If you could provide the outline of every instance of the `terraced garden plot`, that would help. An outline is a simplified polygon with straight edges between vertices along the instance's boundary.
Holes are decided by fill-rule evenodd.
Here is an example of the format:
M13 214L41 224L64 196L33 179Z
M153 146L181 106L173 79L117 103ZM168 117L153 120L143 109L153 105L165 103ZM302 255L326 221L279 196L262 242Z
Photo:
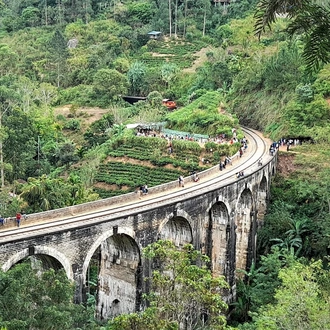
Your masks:
M156 43L154 49L153 47L153 51L162 54L169 54L180 55L182 56L188 54L192 54L198 51L204 47L208 45L202 42L197 42L191 43L183 41L169 41L167 42L160 42Z
M136 145L133 143L129 143L127 144L123 144L114 149L108 151L108 155L114 157L125 157L135 159L142 161L148 161L152 164L156 166L164 166L170 164L177 168L180 167L184 171L199 170L206 169L199 166L200 158L200 154L192 151L191 150L174 152L173 154L169 155L166 148L163 152L160 150L147 145Z
M202 42L197 42L191 43L183 41L171 41L163 42L159 41L154 43L151 51L135 55L134 59L138 61L142 61L151 67L161 67L165 63L171 63L175 64L180 68L187 68L191 67L195 60L200 58L194 54L199 51L204 47L206 47L206 44Z
M176 180L180 174L184 174L182 171L163 168L155 168L127 163L115 162L109 162L100 166L99 171L95 178L95 182L101 182L112 186L116 185L117 189L110 190L102 189L98 187L94 189L103 198L114 196L134 191L140 186L146 184L150 187ZM121 188L125 186L125 190Z
M186 58L178 56L167 56L169 57L164 57L158 58L160 57L148 58L142 59L143 62L152 67L160 67L164 64L167 63L171 63L175 64L180 68L186 68L190 67L197 57L191 56L188 58Z

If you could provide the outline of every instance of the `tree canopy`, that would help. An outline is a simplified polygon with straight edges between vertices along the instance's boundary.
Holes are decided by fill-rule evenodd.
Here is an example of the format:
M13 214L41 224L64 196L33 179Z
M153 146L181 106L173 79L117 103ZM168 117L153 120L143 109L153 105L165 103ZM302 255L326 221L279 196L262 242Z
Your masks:
M0 290L0 325L9 330L39 329L45 330L60 329L88 329L90 324L90 315L84 306L75 304L73 302L74 285L68 280L64 271L62 270L56 272L52 269L46 271L40 272L37 267L33 269L30 262L25 262L15 266L5 273L1 271Z
M260 38L261 33L265 31L266 26L270 27L278 18L281 14L287 16L290 20L287 30L292 37L296 33L301 34L304 42L304 47L303 56L309 70L318 70L322 64L330 62L330 9L324 5L320 5L315 2L307 0L282 0L278 1L266 0L261 0L257 7L255 29Z

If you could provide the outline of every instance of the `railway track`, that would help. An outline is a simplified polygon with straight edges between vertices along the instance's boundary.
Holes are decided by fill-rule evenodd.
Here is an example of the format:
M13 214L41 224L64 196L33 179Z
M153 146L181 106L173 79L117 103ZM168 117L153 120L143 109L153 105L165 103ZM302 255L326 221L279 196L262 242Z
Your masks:
M244 180L244 177L237 179L236 173L240 171L244 171L245 177L256 170L258 166L257 163L262 156L265 165L271 158L268 153L268 141L262 138L259 132L248 128L242 128L249 142L248 150L241 160L232 165L227 166L225 171L213 171L213 175L205 176L199 182L190 184L183 188L170 189L161 193L155 194L150 194L142 200L137 200L128 204L117 205L109 205L108 207L88 213L76 215L64 218L54 218L53 220L41 223L26 224L22 227L9 229L0 231L0 245L13 241L23 240L32 237L36 237L77 228L86 227L102 222L114 220L143 212L149 210L172 204L204 194L210 191L230 184L236 180Z

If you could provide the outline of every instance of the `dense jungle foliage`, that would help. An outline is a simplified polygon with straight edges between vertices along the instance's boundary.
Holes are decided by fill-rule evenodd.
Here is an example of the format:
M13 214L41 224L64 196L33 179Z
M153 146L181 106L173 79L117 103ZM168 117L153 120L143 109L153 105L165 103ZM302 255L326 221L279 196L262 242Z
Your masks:
M330 203L329 194L330 64L320 63L312 73L304 52L310 41L317 39L324 51L330 53L327 42L330 28L326 19L314 22L315 27L324 24L320 29L308 34L311 22L301 20L310 12L310 17L328 11L325 1L298 1L301 6L284 7L291 15L280 17L258 38L255 34L255 16L257 1L239 0L224 4L201 0L194 2L141 0L137 1L59 0L0 0L0 142L1 198L0 213L7 217L23 209L28 213L73 205L132 190L146 180L141 173L152 175L155 185L202 167L200 159L206 155L214 164L223 156L236 150L217 150L212 155L195 142L183 141L174 146L174 154L169 157L164 139L137 139L125 126L131 123L166 122L172 130L210 135L229 134L232 127L239 128L239 123L263 131L275 140L282 138L301 138L314 142L295 147L289 154L281 153L279 163L288 165L279 171L273 183L269 209L258 235L258 258L249 270L242 270L243 275L237 286L237 301L228 308L228 323L240 329L330 329L329 240ZM102 329L93 316L93 296L85 307L72 305L73 288L62 273L45 272L42 276L28 265L22 264L1 275L0 325L9 329ZM154 305L145 312L123 316L104 325L103 329L144 329L177 329L178 323L167 320ZM146 100L131 105L122 100L122 95L145 96ZM171 112L162 104L163 97L177 101L178 110ZM222 317L218 324L206 324L203 329L229 329ZM151 41L148 31L162 31L163 38ZM122 166L121 157L136 161L133 165ZM204 270L198 277L210 281L209 274ZM92 120L93 112L104 114L99 120ZM225 308L220 302L218 307L218 317ZM70 110L67 114L60 111L64 106ZM291 22L302 25L300 29L294 27ZM109 193L104 184L112 185ZM172 169L164 170L164 165L170 165ZM127 178L127 168L132 176Z

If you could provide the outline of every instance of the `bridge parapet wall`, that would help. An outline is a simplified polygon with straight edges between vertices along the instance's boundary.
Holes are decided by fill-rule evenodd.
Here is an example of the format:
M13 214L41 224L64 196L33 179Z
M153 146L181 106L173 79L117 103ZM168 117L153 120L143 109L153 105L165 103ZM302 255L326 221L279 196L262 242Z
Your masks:
M43 222L49 222L55 219L61 219L88 213L98 210L118 205L137 202L139 199L139 191L117 196L95 201L72 206L31 214L24 219L21 220L21 224L31 224ZM150 194L155 194L164 192L178 187L178 180L148 188ZM198 173L199 178L202 179L219 172L219 166L214 166L206 170ZM12 228L16 226L16 221L14 217L7 218L3 228ZM232 162L233 162L239 159L239 153L237 153L231 157ZM184 178L186 182L193 182L192 177L190 176Z

